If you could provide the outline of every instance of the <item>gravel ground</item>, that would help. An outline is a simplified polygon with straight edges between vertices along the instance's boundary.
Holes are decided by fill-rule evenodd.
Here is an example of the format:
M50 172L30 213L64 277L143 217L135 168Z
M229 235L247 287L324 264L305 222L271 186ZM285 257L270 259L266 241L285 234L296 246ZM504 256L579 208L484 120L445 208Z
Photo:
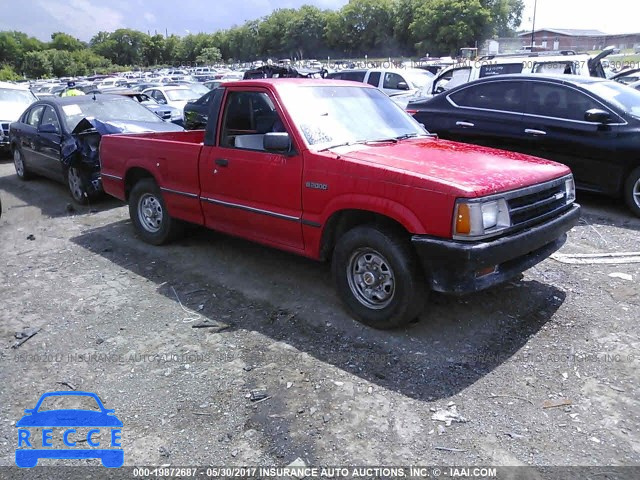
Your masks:
M401 331L379 332L360 325L347 316L334 295L328 266L195 227L183 239L166 247L152 247L135 238L126 207L109 198L89 207L72 207L65 188L47 180L19 181L9 160L0 160L0 195L3 207L0 230L0 466L14 465L17 420L47 391L75 389L96 392L124 423L122 438L126 465L286 465L299 458L309 465L640 465L639 335L637 325L640 314L640 264L568 264L549 259L524 274L521 279L484 292L459 298L433 294L419 322ZM594 196L578 195L586 210L561 253L639 252L640 219L633 218L620 202ZM38 333L15 349L16 333L37 327ZM39 464L100 465L98 460L70 461L42 460ZM267 398L258 402L249 398L252 390L265 390Z

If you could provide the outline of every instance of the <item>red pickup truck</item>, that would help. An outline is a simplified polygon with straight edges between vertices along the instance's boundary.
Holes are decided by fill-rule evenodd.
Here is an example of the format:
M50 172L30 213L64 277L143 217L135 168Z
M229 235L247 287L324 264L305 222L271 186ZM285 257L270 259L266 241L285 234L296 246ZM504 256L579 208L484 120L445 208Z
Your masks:
M415 319L422 310L430 290L453 293L477 291L508 280L546 258L564 243L567 231L578 222L580 208L575 202L574 180L568 167L533 157L441 140L428 134L417 122L377 89L359 83L306 79L265 79L225 83L210 98L207 129L203 131L104 136L100 148L102 181L106 192L129 203L130 214L137 233L145 241L158 246L177 236L186 221L319 260L330 260L338 294L354 318L377 328L393 328Z

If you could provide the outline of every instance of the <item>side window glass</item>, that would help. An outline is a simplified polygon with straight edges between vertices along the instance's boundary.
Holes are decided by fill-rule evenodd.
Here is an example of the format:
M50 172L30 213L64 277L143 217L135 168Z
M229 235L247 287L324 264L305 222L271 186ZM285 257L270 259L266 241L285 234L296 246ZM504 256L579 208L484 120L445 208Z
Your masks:
M572 120L583 121L585 112L590 109L597 108L603 108L601 105L582 93L571 88L560 85L555 85L539 82L532 82L527 113L543 116Z
M360 82L364 82L364 80L366 72L344 72L342 79L352 81Z
M555 62L551 63L538 63L534 64L533 73L548 74L576 74L575 63L573 62Z
M381 72L371 72L369 76L368 81L367 83L375 87L378 87L380 83Z
M207 105L209 101L209 100L213 94L213 91L210 92L206 94L195 102L196 104L203 105Z
M48 124L52 124L56 128L56 132L60 134L60 124L57 115L53 109L49 106L47 106L44 111L41 124L43 125Z
M392 72L385 73L383 88L388 89L399 89L398 84L404 81L401 76L397 74Z
M517 82L492 82L465 88L449 96L453 102L462 107L468 107L515 112L523 112L523 101L521 83Z
M29 125L37 128L41 119L44 108L44 106L39 106L32 109L27 116L26 121L27 124Z
M439 93L448 90L457 86L468 82L470 77L471 71L470 67L463 68L452 70L448 72L438 79L434 84L434 92Z
M227 96L225 103L220 143L223 147L253 150L264 150L263 141L265 134L271 132L286 132L285 127L271 99L266 93L253 91L246 92L232 91Z

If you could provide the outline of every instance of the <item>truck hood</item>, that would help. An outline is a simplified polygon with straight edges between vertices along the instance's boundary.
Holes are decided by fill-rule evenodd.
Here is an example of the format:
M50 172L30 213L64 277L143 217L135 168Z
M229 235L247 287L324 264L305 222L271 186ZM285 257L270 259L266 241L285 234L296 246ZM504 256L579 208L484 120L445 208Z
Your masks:
M379 166L389 170L396 170L426 181L424 188L439 185L449 186L452 192L460 196L470 197L483 196L516 189L554 179L570 173L570 169L563 165L550 161L522 154L433 138L418 138L397 143L362 145L354 145L331 150L343 158Z

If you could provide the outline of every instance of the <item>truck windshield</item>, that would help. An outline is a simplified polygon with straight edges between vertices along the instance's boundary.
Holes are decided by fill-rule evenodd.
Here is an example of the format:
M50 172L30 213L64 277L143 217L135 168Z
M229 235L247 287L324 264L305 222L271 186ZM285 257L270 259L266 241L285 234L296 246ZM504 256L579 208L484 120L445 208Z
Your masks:
M395 139L426 135L425 130L410 116L379 90L373 88L344 86L298 86L281 91L281 95L293 120L299 127L311 149L319 150L352 143L372 142L389 139Z

